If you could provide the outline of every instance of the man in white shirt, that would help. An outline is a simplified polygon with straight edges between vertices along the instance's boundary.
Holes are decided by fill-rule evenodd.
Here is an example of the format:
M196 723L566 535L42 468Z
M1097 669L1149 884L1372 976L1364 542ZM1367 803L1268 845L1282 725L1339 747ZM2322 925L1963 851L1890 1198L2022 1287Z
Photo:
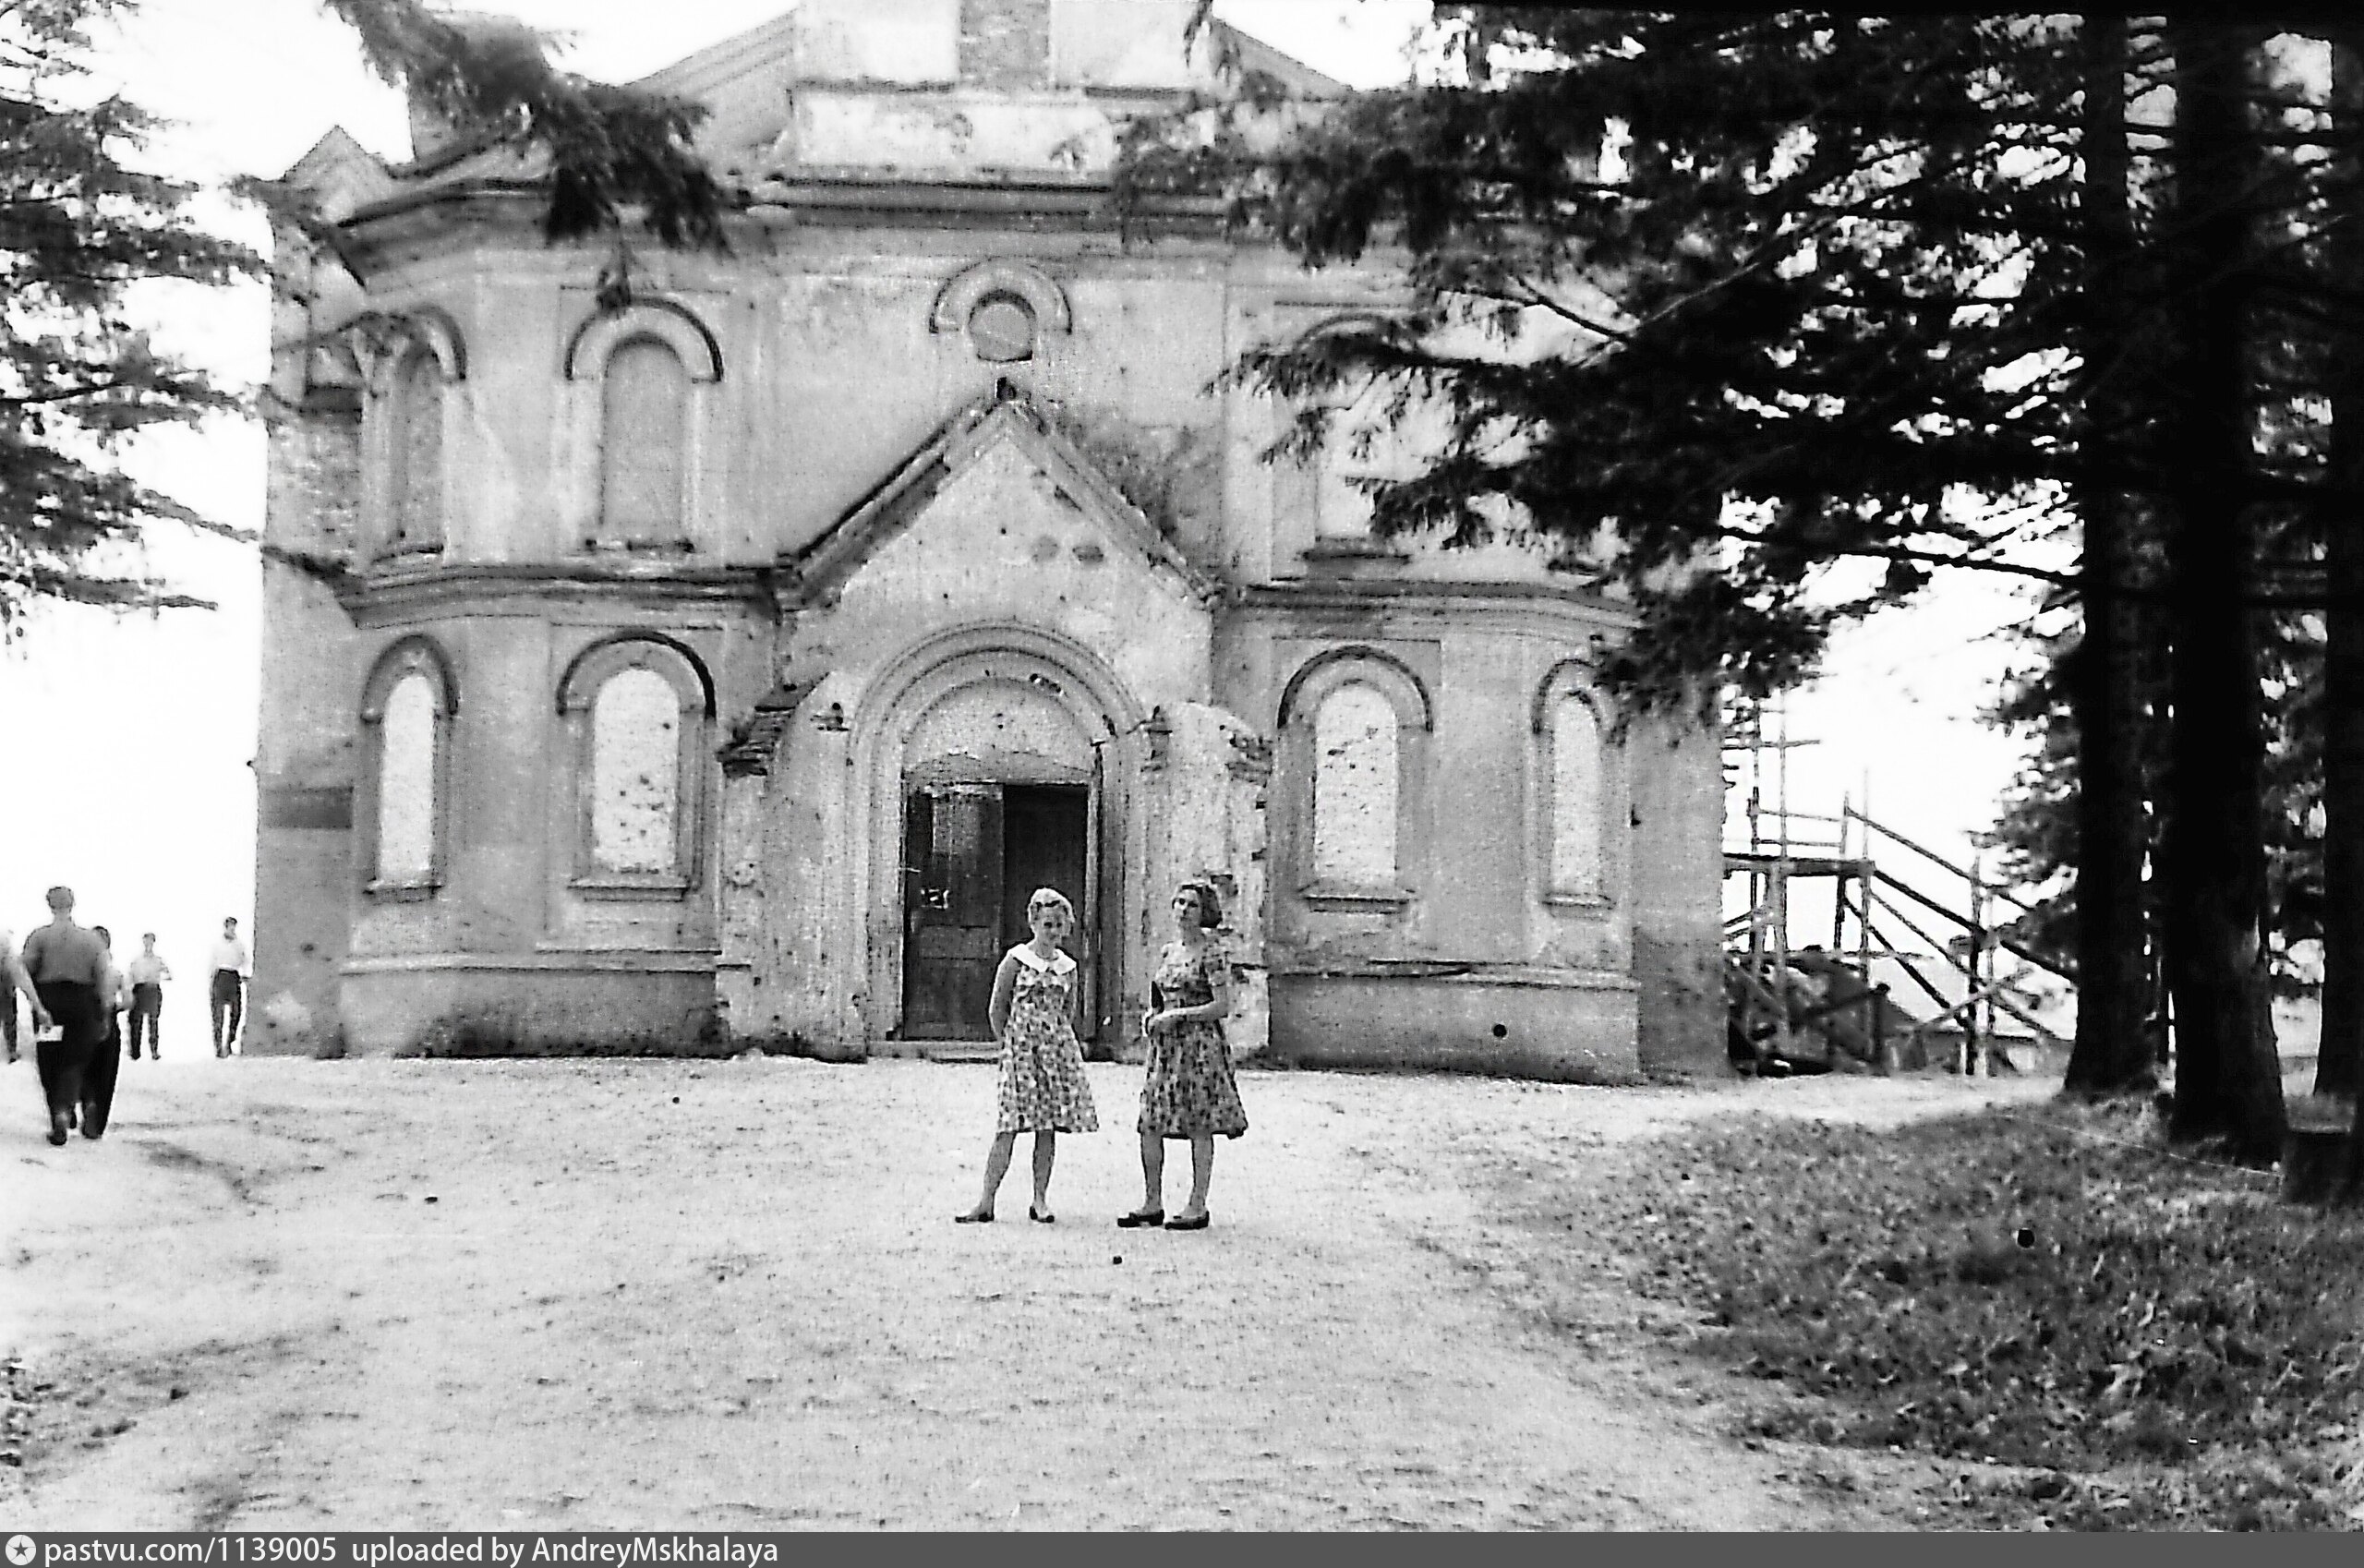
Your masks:
M140 1058L143 1019L151 1060L161 1060L160 1021L163 983L172 978L169 967L155 950L155 934L143 934L143 952L128 962L127 976L131 988L128 1053L133 1061Z
M214 1053L217 1057L227 1057L237 1042L243 1013L245 982L251 972L251 959L247 947L238 935L238 922L233 917L223 920L223 936L213 947L210 999Z

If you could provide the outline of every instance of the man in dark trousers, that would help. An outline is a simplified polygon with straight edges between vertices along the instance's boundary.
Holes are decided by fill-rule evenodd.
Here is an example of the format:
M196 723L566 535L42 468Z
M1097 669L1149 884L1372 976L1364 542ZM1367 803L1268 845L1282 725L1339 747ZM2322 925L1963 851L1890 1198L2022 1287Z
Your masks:
M172 978L170 968L156 951L154 933L143 934L143 951L127 965L127 977L131 985L128 1053L133 1061L140 1057L143 1025L151 1060L161 1061L161 1024L162 984Z
M62 886L50 888L46 897L53 920L26 937L22 965L32 982L41 1006L49 1015L56 1039L39 1039L35 1055L50 1116L49 1142L62 1146L79 1117L86 1138L97 1139L104 1130L105 1111L99 1111L95 1126L83 1113L87 1076L94 1055L104 1040L107 1024L103 993L109 981L109 963L98 936L73 922L73 891Z
M214 946L210 997L214 1053L218 1058L229 1055L237 1038L243 1016L244 988L247 976L251 972L251 959L246 944L239 938L237 920L229 917L223 921L223 936Z

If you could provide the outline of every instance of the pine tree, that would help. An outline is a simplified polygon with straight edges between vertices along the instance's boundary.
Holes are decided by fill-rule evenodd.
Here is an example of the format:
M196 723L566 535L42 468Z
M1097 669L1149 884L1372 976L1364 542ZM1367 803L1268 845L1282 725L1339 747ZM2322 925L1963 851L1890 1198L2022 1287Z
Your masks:
M43 598L127 608L198 604L142 573L129 545L158 523L211 527L187 506L124 475L115 461L127 439L159 425L190 425L239 409L239 398L160 347L133 320L127 296L138 284L162 279L215 286L260 271L253 253L199 230L185 214L192 187L130 166L155 123L119 96L78 108L57 91L83 71L90 25L129 8L122 0L22 0L0 6L0 626L15 634L28 603Z
M2126 1025L2141 995L2136 782L2125 725L2129 606L2153 606L2169 633L2174 728L2162 849L2177 1013L2180 1131L2232 1137L2244 1158L2271 1159L2279 1130L2278 1077L2263 1010L2265 770L2257 621L2288 597L2265 549L2275 512L2317 512L2338 488L2254 459L2262 396L2255 348L2266 300L2327 293L2258 227L2321 193L2261 157L2249 39L2183 20L2137 34L2076 18L1615 13L1448 6L1458 81L1368 96L1268 151L1247 128L1202 115L1179 134L1137 138L1132 183L1228 189L1236 216L1321 264L1379 251L1406 266L1414 308L1396 318L1344 322L1246 356L1238 380L1286 399L1377 380L1395 394L1388 412L1441 404L1449 431L1414 477L1371 482L1375 527L1460 543L1523 531L1625 592L1644 624L1608 675L1636 706L1679 701L1717 681L1752 697L1809 672L1832 625L1910 597L1945 566L2010 573L2062 589L2101 632L2067 694L2092 714L2080 766L2116 839L2083 843L2109 1005L2080 1085L2103 1092L2139 1085L2146 1054ZM1474 314L1502 334L1555 320L1586 352L1454 353L1446 329ZM2177 88L2172 134L2117 128L2112 99ZM2023 547L2057 524L2081 531L2078 570ZM1315 405L1273 454L1297 455L1326 434ZM1604 170L1602 131L1622 129L1622 169ZM2155 520L2156 560L2126 539Z

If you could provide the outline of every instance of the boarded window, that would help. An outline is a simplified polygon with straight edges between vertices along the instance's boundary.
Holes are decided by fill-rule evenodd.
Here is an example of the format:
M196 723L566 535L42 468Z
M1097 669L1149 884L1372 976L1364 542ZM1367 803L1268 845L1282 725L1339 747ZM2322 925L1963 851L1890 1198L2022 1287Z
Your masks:
M393 425L391 456L391 548L396 550L435 550L442 548L444 380L440 366L432 354L415 351L404 362L397 380L392 404Z
M1315 518L1315 534L1321 540L1350 540L1369 537L1372 507L1371 499L1354 482L1358 478L1384 471L1380 459L1386 438L1381 429L1384 416L1375 405L1378 400L1369 392L1350 398L1342 392L1333 394L1333 413L1326 441L1321 452Z
M605 541L630 545L679 543L683 537L683 485L688 381L681 363L669 345L652 339L638 339L617 348L606 364L602 398L600 537Z
M376 875L380 882L397 885L424 884L434 876L439 699L434 681L416 669L397 680L387 696L380 724Z
M609 678L600 688L592 708L591 831L594 865L598 871L628 874L664 874L676 871L676 826L679 810L681 721L678 694L665 678L645 668L630 668Z
M1396 826L1398 798L1397 717L1391 702L1378 688L1361 681L1347 681L1324 695L1315 716L1314 843L1313 872L1317 882L1365 887L1392 887L1396 881Z
M1602 840L1600 818L1600 737L1598 717L1590 704L1573 693L1562 693L1552 698L1550 710L1551 830L1550 844L1550 888L1555 894L1597 895L1602 887Z

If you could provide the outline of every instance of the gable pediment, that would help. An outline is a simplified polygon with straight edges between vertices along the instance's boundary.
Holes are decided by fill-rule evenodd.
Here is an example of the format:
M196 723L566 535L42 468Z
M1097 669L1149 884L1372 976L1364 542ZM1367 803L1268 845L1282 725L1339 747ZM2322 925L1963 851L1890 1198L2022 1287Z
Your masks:
M923 526L929 530L928 548L955 552L981 571L1022 571L1045 535L1027 527L1029 511L1069 534L1079 521L1088 538L1076 549L1149 572L1177 596L1203 604L1219 591L1215 581L1190 562L1023 393L1005 392L957 414L880 486L814 542L781 561L785 597L798 604L828 604L868 565Z

